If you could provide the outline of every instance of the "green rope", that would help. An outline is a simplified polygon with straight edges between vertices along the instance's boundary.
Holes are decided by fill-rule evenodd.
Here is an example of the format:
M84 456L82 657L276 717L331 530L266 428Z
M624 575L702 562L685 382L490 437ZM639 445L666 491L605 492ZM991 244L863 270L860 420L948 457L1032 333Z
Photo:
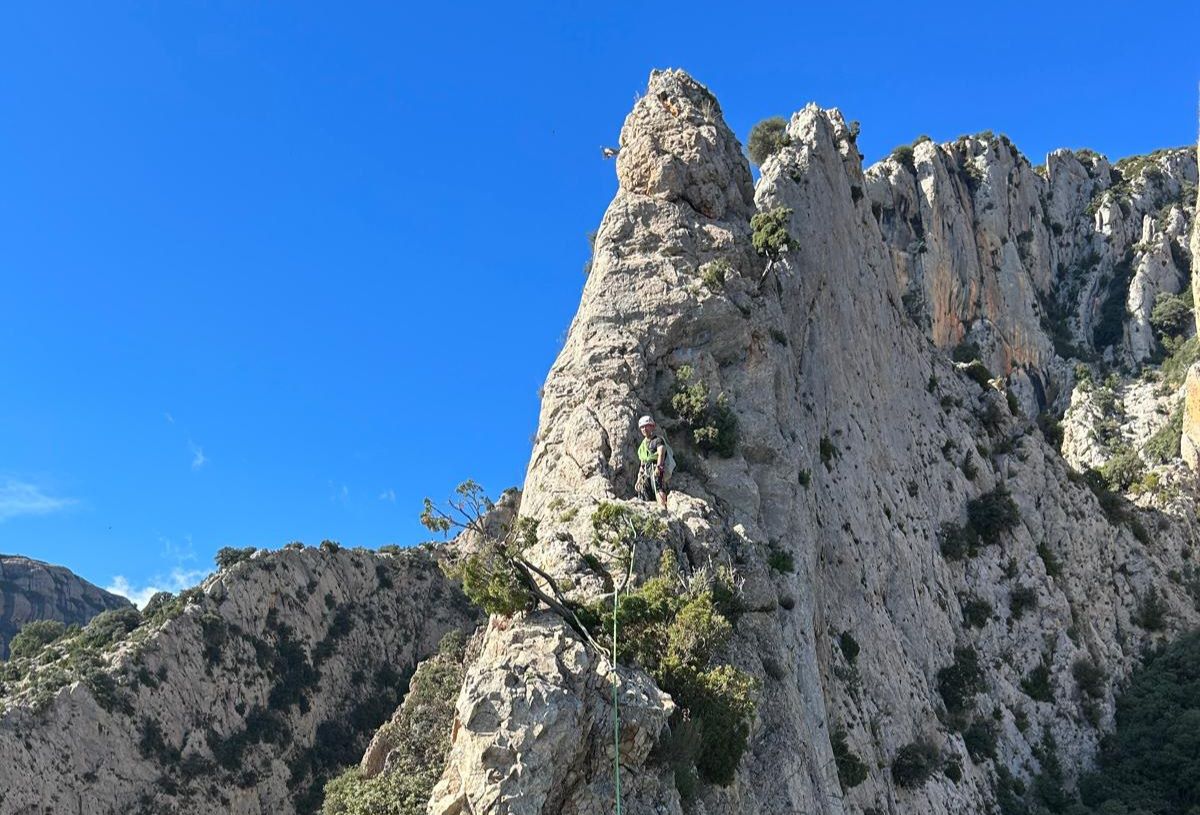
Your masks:
M616 815L621 815L620 756L620 742L617 673L617 619L619 590L614 587L613 618L613 651L611 668L613 681L614 757L615 789Z

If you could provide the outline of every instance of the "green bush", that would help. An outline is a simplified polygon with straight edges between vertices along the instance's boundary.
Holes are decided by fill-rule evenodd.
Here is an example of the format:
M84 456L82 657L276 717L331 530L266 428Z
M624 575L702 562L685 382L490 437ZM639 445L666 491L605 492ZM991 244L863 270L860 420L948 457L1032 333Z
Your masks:
M856 640L849 631L843 631L839 637L839 646L848 663L854 664L860 652L860 647Z
M844 729L838 727L831 738L831 744L837 768L838 777L843 790L848 790L862 783L868 776L868 770L865 764L849 747Z
M943 522L939 528L938 536L940 551L947 560L959 560L973 556L977 553L978 536L973 527L969 525L965 527L951 522Z
M1182 384L1191 365L1200 360L1200 333L1178 344L1166 359L1162 363L1159 369L1164 385L1171 388L1177 388Z
M10 659L30 658L37 655L43 647L64 637L68 633L68 628L64 623L54 620L37 620L25 624L9 642L9 653Z
M1104 696L1107 677L1104 671L1098 664L1088 657L1080 657L1073 662L1072 669L1073 675L1082 693L1086 696L1093 699L1100 699Z
M1167 423L1150 437L1144 446L1142 451L1149 460L1155 463L1164 464L1179 458L1181 453L1181 446L1184 411L1184 406L1182 401L1172 412Z
M1150 586L1145 595L1141 598L1136 615L1136 621L1140 626L1149 631L1160 631L1166 628L1166 618L1169 608L1154 586Z
M970 627L983 628L990 620L994 610L990 603L985 600L974 595L961 598L961 608L965 623Z
M683 589L678 562L672 550L665 550L656 576L620 597L616 614L618 630L618 660L643 667L699 727L701 747L696 754L696 768L702 781L722 785L730 784L746 747L755 706L756 682L751 676L717 660L717 653L724 647L732 633L732 626L718 606L712 581L704 588ZM593 621L593 636L607 640L613 628L613 613L610 603L599 601L588 608L586 616Z
M779 116L761 120L751 129L747 143L747 150L750 160L757 166L761 166L771 156L790 143L790 139L786 132L787 120Z
M792 553L776 545L772 545L769 550L767 560L768 565L772 570L782 574L789 574L795 571L794 557Z
M454 631L444 636L436 656L417 667L398 715L383 726L376 735L386 746L389 753L385 772L368 779L357 765L350 768L326 784L322 815L424 815L427 802L445 764L449 749L455 702L464 676L463 655L465 640L461 632Z
M912 147L908 145L902 145L895 148L890 155L890 158L896 161L910 173L915 175L916 171L915 166L914 152Z
M991 722L981 719L975 719L966 729L963 733L964 744L973 762L979 763L987 759L994 759L997 755L998 736L996 726Z
M499 553L491 549L467 555L458 563L447 569L448 576L461 582L463 591L472 602L489 614L508 616L531 610L536 604L536 600L523 583L511 561Z
M258 550L254 547L236 548L227 546L218 550L215 557L215 562L218 568L222 570L227 569L249 558Z
M1044 659L1036 666L1021 680L1020 685L1023 692L1035 701L1048 702L1053 701L1053 692L1049 659Z
M897 752L892 764L891 770L893 779L897 785L906 788L917 787L925 783L931 775L939 769L940 757L938 749L928 741L919 741L902 746Z
M100 668L85 671L82 678L83 683L88 689L99 706L110 713L120 713L128 716L133 713L133 707L127 692L118 686L113 676Z
M1009 601L1010 613L1013 619L1020 619L1026 611L1037 607L1038 603L1037 591L1033 587L1017 586L1010 591Z
M777 260L786 252L796 248L794 239L791 237L789 229L792 210L784 206L766 211L759 212L751 218L752 243L757 253L773 261Z
M1043 563L1047 575L1051 577L1057 577L1061 576L1062 570L1061 564L1050 548L1047 542L1043 541L1037 545L1037 552Z
M997 487L991 491L969 501L967 505L967 513L969 522L984 545L988 545L998 543L1002 534L1015 528L1020 520L1019 509L1005 488Z
M101 650L124 639L126 635L140 625L142 619L138 610L131 606L105 611L93 618L84 628L77 640L77 645L88 649Z
M1057 451L1061 451L1063 439L1063 430L1061 422L1054 414L1044 410L1038 417L1038 426L1045 441Z
M699 273L701 281L710 292L717 293L723 291L728 278L734 272L731 265L726 259L719 259L706 263L699 267Z
M947 711L953 714L961 714L969 711L973 705L975 695L986 689L984 673L979 664L977 652L970 645L954 648L954 662L937 673L937 687Z
M822 436L819 443L819 454L822 461L828 469L832 461L841 454L828 436Z
M736 449L737 437L737 417L729 406L725 394L719 394L715 400L711 398L707 385L701 381L693 381L695 377L694 370L690 365L682 365L676 374L675 389L670 401L671 410L692 434L692 439L700 450L714 452L723 457L731 457Z
M988 389L993 378L992 374L988 368L981 362L977 360L973 360L966 366L965 371L966 375L984 389Z
M1147 813L1151 815L1189 814L1200 808L1200 632L1193 632L1149 653L1142 667L1134 671L1127 688L1117 699L1114 732L1102 741L1095 771L1084 776L1079 785L1083 803L1093 811L1103 813Z
M1192 291L1189 285L1179 294L1159 293L1150 317L1151 326L1160 340L1165 337L1178 337L1195 325Z
M669 768L672 772L676 788L686 813L698 797L700 783L696 770L696 764L702 745L700 730L695 722L676 712L670 721L667 735L661 738L651 756L651 760L658 764Z
M319 550L324 553L335 553L341 550L341 544L335 541L326 539L319 544Z
M171 592L167 591L159 591L152 595L146 603L141 612L143 620L149 620L166 611L175 598Z
M1101 466L1099 471L1100 475L1109 489L1122 492L1127 491L1132 484L1141 478L1144 468L1143 462L1132 448L1126 447L1120 450Z

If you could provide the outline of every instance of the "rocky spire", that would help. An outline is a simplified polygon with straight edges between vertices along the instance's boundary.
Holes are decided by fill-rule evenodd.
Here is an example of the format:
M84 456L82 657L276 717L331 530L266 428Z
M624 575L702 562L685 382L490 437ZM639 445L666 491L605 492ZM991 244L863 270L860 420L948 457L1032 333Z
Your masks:
M725 262L752 279L760 265L749 247L749 220L754 211L752 179L738 142L723 120L715 96L681 70L653 71L646 93L637 102L622 127L617 168L619 188L598 229L589 279L565 345L546 380L537 438L525 480L525 511L533 512L556 495L585 491L598 497L612 494L613 485L631 479L632 456L627 444L640 414L658 412L659 405L651 400L664 369L660 361L682 345L680 315L689 315L703 324L717 323L738 312L723 298L716 298L702 286L700 268L710 262Z
M1113 680L1128 673L1147 637L1134 623L1138 598L1159 584L1180 626L1197 620L1192 604L1166 580L1187 533L1167 518L1157 519L1153 554L1123 523L1110 520L1028 418L1020 409L977 374L971 379L945 353L906 306L907 285L924 259L899 256L882 206L905 195L941 262L921 282L979 295L1011 361L1037 364L1054 356L1037 318L1037 295L1051 286L1052 230L1036 207L1045 182L998 140L982 140L963 154L986 179L967 202L961 160L921 144L907 192L863 168L854 133L838 111L809 106L790 118L787 145L763 164L751 207L748 170L709 93L684 73L656 72L622 129L618 192L601 222L590 278L564 348L548 377L521 513L541 521L533 558L586 601L606 590L588 564L601 556L588 521L598 502L631 496L638 414L658 414L679 459L664 541L688 564L729 563L739 575L743 608L727 658L762 681L750 745L731 786L706 786L688 809L713 815L887 811L940 814L987 810L992 799L992 764L971 759L945 712L940 676L965 648L983 665L988 704L955 713L997 730L1002 764L1025 775L1046 732L1054 736L1068 768L1088 761L1100 731L1065 710L1067 697L1038 703L1023 691L1024 678L1046 665L1055 687L1071 688L1073 661L1096 654ZM459 694L454 744L430 811L438 815L470 811L587 813L611 808L611 711L604 693L612 674L551 616L493 620ZM631 716L622 751L629 813L681 813L682 801L645 745L659 737L666 714L640 672L624 667L619 672ZM901 752L928 743L957 776L936 772L919 785L898 787L889 769ZM769 266L755 251L750 217L771 212L788 237ZM682 391L724 406L720 426L704 427L668 407ZM976 527L987 541L964 562L942 554L940 540ZM868 778L850 788L839 779L837 754L862 757ZM955 258L961 245L987 260L970 267ZM640 553L634 570L643 576L656 553ZM714 447L711 435L732 429L731 445ZM1097 715L1111 717L1111 695L1106 691ZM963 602L987 616L968 623ZM1058 203L1086 218L1087 204ZM997 507L1004 520L980 515Z
M1186 463L1195 471L1200 471L1200 362L1189 368L1185 386L1185 408L1181 446L1181 454ZM1192 270L1191 283L1198 331L1200 331L1200 185L1198 185L1196 207L1190 239L1190 249ZM1200 140L1198 140L1197 151L1197 161L1200 165Z

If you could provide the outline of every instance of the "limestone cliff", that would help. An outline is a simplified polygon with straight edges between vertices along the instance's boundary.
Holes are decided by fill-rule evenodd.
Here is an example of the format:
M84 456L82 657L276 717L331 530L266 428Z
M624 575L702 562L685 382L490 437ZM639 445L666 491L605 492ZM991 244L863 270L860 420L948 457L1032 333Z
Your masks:
M1054 150L1043 167L1034 169L1006 137L982 134L939 145L925 139L901 150L866 171L868 199L893 256L907 312L945 350L973 343L987 368L1010 379L1026 411L1032 414L1049 406L1063 409L1072 384L1068 359L1089 359L1096 354L1120 366L1137 367L1161 350L1149 321L1159 295L1178 293L1189 281L1187 233L1195 215L1191 197L1198 179L1194 152L1184 148L1123 160L1114 165L1091 151Z
M713 94L682 71L656 71L621 129L617 192L601 222L582 302L548 378L523 494L508 493L493 521L517 513L539 523L525 557L582 612L616 585L591 519L606 501L663 524L628 560L633 588L645 586L661 560L682 564L680 588L723 573L733 636L722 642L721 663L749 676L756 700L746 750L728 777L690 785L679 774L691 715L634 659L615 664L582 636L589 629L543 608L479 619L426 556L307 550L255 556L208 579L198 592L155 605L138 628L110 640L97 629L8 669L0 723L0 812L313 812L322 781L348 765L337 794L350 801L362 780L406 796L403 811L447 815L597 815L613 811L618 756L624 811L632 815L753 815L989 812L1006 778L1033 779L1056 756L1069 781L1092 761L1101 735L1113 725L1114 695L1147 646L1200 623L1200 583L1195 568L1196 480L1180 461L1183 375L1197 347L1194 328L1152 316L1161 303L1177 316L1188 284L1183 236L1195 228L1196 156L1186 148L1111 163L1092 152L1055 151L1036 169L1005 138L982 134L939 145L924 139L867 169L841 112L810 105L791 117L783 144L754 178ZM679 460L667 511L634 499L636 419L646 412L659 417ZM402 680L451 628L474 632L467 647L439 652L401 705ZM483 541L469 534L435 556L460 561Z
M382 554L327 547L264 552L223 570L177 598L151 600L143 619L99 618L78 637L50 645L36 658L2 665L0 697L0 814L106 815L110 813L311 813L319 809L323 784L334 770L357 759L374 729L384 722L400 699L414 666L434 651L440 637L451 629L474 630L475 613L426 553Z
M128 600L100 589L66 569L16 555L0 555L0 660L8 659L8 642L27 623L39 620L54 620L70 625L83 625L103 611L130 605Z
M541 522L534 559L583 598L603 591L587 564L598 555L587 520L600 501L623 500L631 494L636 418L668 404L681 385L699 383L736 418L736 446L723 458L680 420L665 420L679 459L664 543L695 568L714 561L735 566L744 605L727 658L762 681L750 747L731 786L705 786L689 813L987 812L1001 767L1025 779L1038 772L1040 746L1052 743L1070 773L1088 763L1112 714L1112 693L1149 641L1167 635L1142 627L1146 603L1165 603L1169 631L1197 624L1193 598L1166 578L1191 554L1192 531L1175 514L1136 507L1085 484L1033 422L1048 381L1070 396L1072 374L1043 325L1047 300L1069 305L1067 338L1130 366L1144 358L1137 318L1152 293L1181 285L1154 265L1164 257L1158 235L1179 236L1184 209L1172 205L1159 227L1147 215L1196 179L1188 150L1161 155L1123 191L1114 191L1116 172L1101 158L1055 153L1043 178L1005 141L980 136L952 145L918 144L912 155L863 169L854 134L839 112L810 106L790 118L787 145L765 163L756 186L712 94L681 71L655 72L622 130L617 194L601 222L582 303L547 383L521 511ZM609 672L555 616L494 618L459 695L450 758L429 812L598 813L612 809ZM637 671L622 665L620 679L634 722L622 732L626 812L682 813L670 769L640 745L663 736L669 709ZM999 731L997 757L972 756L946 708L938 676L958 659L956 648L976 654L986 687L958 713ZM1011 498L1013 510L973 557L949 559L938 542ZM781 257L768 264L752 247L750 215L783 207L791 239ZM1124 268L1127 287L1146 259L1145 286L1116 309L1117 333L1096 335L1099 292ZM889 770L904 748L930 743L944 769L922 783L902 787ZM977 343L986 363L1009 378L1013 400L950 359L946 351L966 338ZM865 761L866 781L842 788L833 742ZM1080 659L1099 666L1105 679L1099 699L1082 695L1071 672ZM649 552L635 564L643 577L654 561Z
M1186 381L1185 413L1182 435L1182 456L1192 470L1200 470L1200 364L1196 364L1189 370ZM1200 304L1200 298L1195 298L1200 286L1200 243L1200 217L1193 221L1190 243L1192 266L1192 284L1193 300ZM1197 194L1196 211L1200 213L1200 190ZM1197 325L1200 326L1200 310L1196 310ZM1200 143L1196 149L1200 160Z

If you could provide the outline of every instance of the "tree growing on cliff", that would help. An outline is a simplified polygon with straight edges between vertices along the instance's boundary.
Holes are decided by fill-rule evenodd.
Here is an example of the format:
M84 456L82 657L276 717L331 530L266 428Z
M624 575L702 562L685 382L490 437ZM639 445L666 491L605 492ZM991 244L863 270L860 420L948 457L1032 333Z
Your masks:
M771 156L790 143L790 139L786 133L787 121L782 117L777 116L761 120L751 129L747 143L747 152L751 161L756 166L760 166Z
M597 650L601 650L553 577L528 560L524 555L537 541L538 523L535 519L500 512L481 486L471 479L460 483L444 509L426 497L420 519L425 528L444 534L454 529L462 534L469 551L445 569L451 577L460 581L467 596L488 613L507 616L543 605L561 617L583 640Z

